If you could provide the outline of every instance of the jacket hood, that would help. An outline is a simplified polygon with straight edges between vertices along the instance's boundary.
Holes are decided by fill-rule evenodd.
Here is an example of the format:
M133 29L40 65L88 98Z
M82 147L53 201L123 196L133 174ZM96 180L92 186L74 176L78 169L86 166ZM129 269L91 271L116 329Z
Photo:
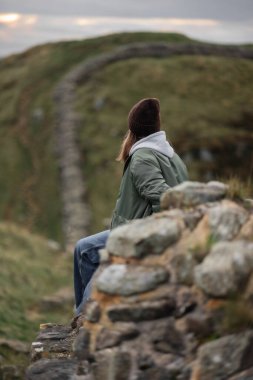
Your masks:
M165 131L159 131L141 139L136 142L132 147L129 153L129 157L130 156L137 150L141 148L149 148L157 151L169 157L170 158L172 158L174 154L174 150L167 140L166 139L166 135Z

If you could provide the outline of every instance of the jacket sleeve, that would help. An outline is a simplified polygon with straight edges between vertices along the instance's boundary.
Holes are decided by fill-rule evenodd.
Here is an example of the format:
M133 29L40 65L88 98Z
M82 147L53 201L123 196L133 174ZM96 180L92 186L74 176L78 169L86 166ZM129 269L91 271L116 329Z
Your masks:
M161 194L169 188L164 179L159 163L157 159L154 155L145 155L142 157L138 156L133 158L130 168L133 182L137 190L141 197L145 199L151 204L153 212L158 212L160 209L160 198Z

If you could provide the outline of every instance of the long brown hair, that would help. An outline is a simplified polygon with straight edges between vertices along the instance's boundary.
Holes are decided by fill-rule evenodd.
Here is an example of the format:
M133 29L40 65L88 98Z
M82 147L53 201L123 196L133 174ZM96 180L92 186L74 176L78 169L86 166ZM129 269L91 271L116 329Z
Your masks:
M116 161L126 161L129 155L130 150L133 145L137 142L137 137L129 130L126 135L123 141L118 155L116 159Z
M131 148L136 142L142 138L147 136L160 130L160 101L156 98L144 98L135 104L131 109L128 115L128 131L123 141L117 158L115 159L118 161L122 161L126 162Z

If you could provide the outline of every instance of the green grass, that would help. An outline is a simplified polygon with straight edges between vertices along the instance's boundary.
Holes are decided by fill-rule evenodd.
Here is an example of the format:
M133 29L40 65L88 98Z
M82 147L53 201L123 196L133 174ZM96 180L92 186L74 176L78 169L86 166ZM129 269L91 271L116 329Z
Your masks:
M47 240L39 236L33 235L26 230L11 224L6 224L0 223L0 255L1 259L0 274L0 286L1 290L0 303L0 335L5 338L31 342L37 334L40 323L51 322L66 323L72 314L72 310L67 310L64 314L60 310L57 312L42 312L39 306L42 297L46 295L51 295L59 289L67 286L72 287L72 257L49 247Z
M156 96L161 99L163 124L171 140L178 150L184 154L189 151L197 156L199 147L209 148L211 143L211 150L220 152L225 146L226 150L223 155L224 169L215 162L204 163L198 158L191 161L189 166L192 179L205 179L205 174L218 168L217 175L227 177L231 174L230 169L236 163L236 170L247 170L247 163L242 165L240 160L230 159L234 154L233 141L252 141L252 65L250 61L197 57L174 57L170 59L135 59L110 65L94 76L88 84L80 88L77 105L83 117L83 127L80 133L80 145L83 153L84 173L88 181L89 199L93 216L91 231L104 228L103 219L110 217L118 188L122 168L113 161L126 128L126 117L130 107L135 101L144 96ZM196 43L185 36L174 33L121 33L85 40L42 45L31 49L23 53L0 60L0 137L1 141L0 158L0 220L12 221L51 238L62 241L61 216L62 208L60 190L59 172L55 158L55 142L53 137L54 115L52 96L53 89L66 72L84 60L112 50L124 44L135 42L147 42ZM105 97L105 106L99 111L94 110L94 99ZM245 122L249 127L244 128Z
M250 197L251 196L252 184L252 176L249 176L248 181L244 183L240 180L239 176L231 176L227 181L228 188L227 191L227 196L233 200L241 201L246 199Z
M158 97L161 102L162 125L168 137L179 153L186 157L189 152L193 156L188 164L191 180L207 180L208 171L212 173L212 178L228 177L236 173L242 181L247 181L253 157L252 153L253 131L250 126L253 121L253 103L252 92L253 62L241 60L199 56L195 57L185 56L162 59L133 59L112 64L94 75L88 82L79 87L76 106L82 117L82 126L79 132L80 144L84 159L83 167L88 189L89 201L92 211L92 232L105 228L103 220L110 217L118 191L122 168L115 160L121 141L127 129L127 115L132 105L142 97ZM203 160L199 155L200 149L208 149L214 156L212 162ZM249 144L249 148L245 155L237 157L237 147L241 144ZM103 100L104 104L100 109L96 109L95 104L98 99Z
M36 231L57 240L62 241L61 218L61 204L59 174L55 160L55 143L53 138L54 116L53 111L52 92L55 86L65 73L83 60L111 50L123 44L134 42L159 41L180 43L192 41L181 34L157 33L122 33L84 40L42 45L31 49L22 54L14 55L0 60L0 102L2 106L0 112L0 139L1 143L0 156L0 220L13 221L17 223L24 224L31 230ZM42 114L41 118L35 118L38 111Z

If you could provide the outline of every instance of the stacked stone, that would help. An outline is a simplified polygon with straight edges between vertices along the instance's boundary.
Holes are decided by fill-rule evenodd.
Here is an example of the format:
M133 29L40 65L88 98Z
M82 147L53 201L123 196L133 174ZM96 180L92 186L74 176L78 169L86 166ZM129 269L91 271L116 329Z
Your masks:
M89 355L93 354L94 362L91 367L92 376L95 380L162 379L199 379L203 380L224 379L241 379L245 370L253 376L253 330L246 326L239 326L237 333L224 335L223 326L226 304L239 293L241 298L250 303L253 298L253 215L249 205L240 204L225 198L227 188L223 183L213 182L206 184L186 182L163 194L162 207L164 211L142 220L137 220L112 231L105 250L101 254L102 266L94 281L93 301L87 305L85 312L86 316L84 328L89 337Z
M112 231L105 249L101 253L101 265L94 278L92 299L86 306L83 317L84 321L73 347L75 359L69 357L69 373L65 379L100 380L237 380L253 379L253 201L232 200L227 197L228 190L226 185L218 182L202 183L186 182L164 193L161 202L162 212L141 220L133 221ZM39 370L42 377L33 377L37 365L30 367L27 379L43 379L42 361ZM54 362L50 364L59 369L61 362ZM47 379L57 379L62 377L50 377L47 370ZM45 369L50 363L44 362Z

